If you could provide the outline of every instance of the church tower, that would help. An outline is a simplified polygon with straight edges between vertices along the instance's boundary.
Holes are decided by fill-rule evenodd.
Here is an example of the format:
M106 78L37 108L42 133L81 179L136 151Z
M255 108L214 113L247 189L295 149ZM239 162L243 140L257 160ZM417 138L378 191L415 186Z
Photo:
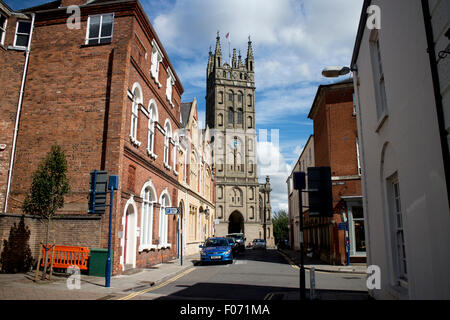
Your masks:
M228 233L243 233L247 239L246 244L256 238L266 238L267 245L273 245L273 231L270 213L270 193L263 194L260 190L263 185L267 187L268 179L264 185L258 184L257 167L257 145L255 119L255 63L253 55L252 43L249 36L246 60L242 61L241 52L237 53L235 48L231 58L227 61L223 58L218 31L216 40L216 45L214 53L210 49L207 67L206 120L207 127L212 128L215 177L215 191L216 217L220 222L216 227L216 236L224 236Z

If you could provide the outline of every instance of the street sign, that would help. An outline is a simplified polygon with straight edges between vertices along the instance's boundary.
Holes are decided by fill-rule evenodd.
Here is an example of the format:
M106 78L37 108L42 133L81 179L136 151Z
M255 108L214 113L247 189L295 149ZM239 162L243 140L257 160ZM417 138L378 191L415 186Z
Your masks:
M339 223L338 226L338 230L347 230L347 223L345 222L341 223Z
M166 215L174 215L179 214L179 208L177 207L168 207L170 208L166 208L165 211Z

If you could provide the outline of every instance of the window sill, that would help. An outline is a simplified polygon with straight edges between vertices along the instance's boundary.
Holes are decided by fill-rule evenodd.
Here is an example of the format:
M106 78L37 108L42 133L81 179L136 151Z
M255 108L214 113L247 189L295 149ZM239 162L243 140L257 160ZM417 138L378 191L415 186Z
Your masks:
M157 74L158 75L154 75L151 71L150 73L151 77L158 86L159 89L160 87L161 89L162 85L158 80L159 75Z
M9 50L20 51L25 51L28 49L25 47L21 47L13 46L9 45L7 49Z
M88 44L83 44L79 47L82 48L92 47L103 46L107 46L112 44L112 41L111 41L107 43Z
M147 149L147 153L152 159L156 160L156 159L158 156L151 151L152 150Z
M141 141L140 143L137 139L130 135L129 138L130 136L130 141L135 147L139 147L141 145Z
M176 107L175 106L173 102L166 96L166 99L169 103L172 108Z
M380 117L377 124L375 131L376 133L380 133L379 132L381 129L383 125L388 117L387 113L384 111Z
M165 243L167 244L163 244L157 245L157 249L161 250L162 249L171 248L171 244L169 243Z
M139 252L148 251L153 250L151 249L156 249L157 247L157 245L150 245L146 244L148 245L140 245L138 249Z

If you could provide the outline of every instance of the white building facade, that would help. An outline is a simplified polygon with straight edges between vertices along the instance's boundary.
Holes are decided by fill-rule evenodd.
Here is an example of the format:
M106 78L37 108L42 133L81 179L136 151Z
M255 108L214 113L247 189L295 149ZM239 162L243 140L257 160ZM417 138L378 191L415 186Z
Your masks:
M358 132L362 165L362 176L366 237L368 243L367 254L367 265L379 265L381 273L381 288L370 290L370 294L377 299L450 299L450 278L448 274L450 267L450 218L448 192L448 149L444 148L448 138L442 130L443 116L442 108L447 111L447 129L449 104L449 57L440 61L438 67L441 77L440 90L447 98L441 100L441 109L435 94L434 87L436 83L427 49L427 23L431 20L434 27L434 38L441 40L439 46L448 46L448 39L444 41L443 35L449 26L450 2L445 0L437 1L403 0L379 0L375 1L365 1L352 60L357 107ZM381 24L379 29L367 27L366 20L375 17L365 12L373 5L381 9ZM427 21L423 5L427 6L433 18Z

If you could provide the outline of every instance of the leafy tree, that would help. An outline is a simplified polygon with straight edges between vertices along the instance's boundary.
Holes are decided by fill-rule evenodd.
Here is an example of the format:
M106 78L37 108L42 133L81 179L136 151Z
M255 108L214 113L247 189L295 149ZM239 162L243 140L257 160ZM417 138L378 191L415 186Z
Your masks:
M57 210L64 206L64 195L70 192L70 186L69 181L66 175L67 169L67 165L66 156L59 145L54 145L46 157L40 164L38 168L34 174L29 194L26 195L22 208L25 213L38 215L46 221L46 234L45 245L49 247L49 237L51 222ZM43 278L45 277L47 266L47 256L48 250L46 250Z
M274 236L276 243L281 240L288 239L289 237L289 217L286 211L281 209L279 211L274 213L272 221L273 223L273 230Z
M3 240L3 250L0 257L1 272L9 273L26 272L31 269L33 262L32 254L29 245L30 232L29 228L25 226L24 216L22 216L18 225L14 224L11 228L8 240Z

